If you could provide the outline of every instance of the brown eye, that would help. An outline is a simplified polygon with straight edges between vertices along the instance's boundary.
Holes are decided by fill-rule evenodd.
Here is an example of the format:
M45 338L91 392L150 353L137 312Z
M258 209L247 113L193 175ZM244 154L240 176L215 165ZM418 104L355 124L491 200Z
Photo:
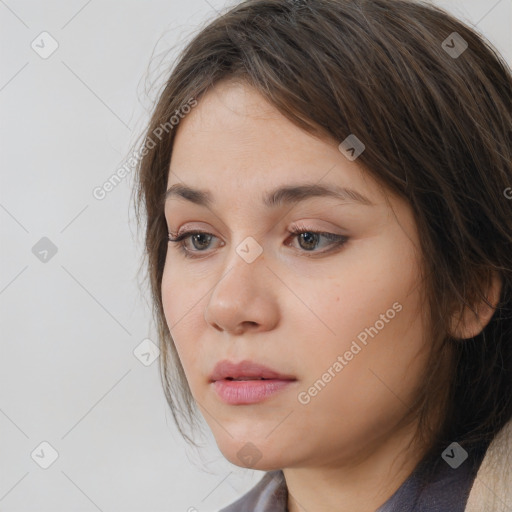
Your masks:
M299 243L302 248L306 250L313 250L318 242L318 237L319 239L318 233L306 232L302 232L304 233L300 233L299 238L298 236ZM302 245L302 242L304 242L304 245Z
M191 236L191 240L193 245L195 249L200 250L207 248L211 241L212 235L211 235L204 233L197 233L192 235Z
M331 233L319 232L309 229L294 227L289 232L294 238L298 238L300 250L304 253L310 253L314 256L328 253L342 246L348 241L348 237ZM168 242L175 243L177 247L187 258L199 258L207 256L210 251L206 250L210 247L213 238L217 238L212 234L200 231L185 232L174 238L169 233L167 237ZM315 250L323 239L328 241L324 244L328 249L320 250ZM191 246L188 242L192 241ZM199 256L202 252L204 255Z
M343 246L348 240L348 236L333 234L335 233L320 232L300 226L296 226L289 230L289 234L295 235L291 238L297 238L299 247L302 252L309 252L313 255L321 255L332 251L339 247ZM319 244L320 246L323 238L328 242L323 244L328 249L320 250L315 250Z
M175 243L185 256L193 258L198 256L192 256L192 253L196 253L207 252L203 249L207 249L211 242L212 238L216 238L215 236L209 233L198 231L192 231L188 232L185 232L175 238L172 238L171 234L168 234L168 242ZM189 248L187 242L192 239L192 249Z

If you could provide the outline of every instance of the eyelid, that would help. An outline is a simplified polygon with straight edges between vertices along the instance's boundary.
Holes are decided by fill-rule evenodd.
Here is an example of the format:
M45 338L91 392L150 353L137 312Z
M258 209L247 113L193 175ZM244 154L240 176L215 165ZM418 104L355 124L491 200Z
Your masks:
M175 233L173 233L169 228L169 235L173 237L174 238L180 237L183 235L190 235L198 233L201 234L208 234L213 236L217 236L215 235L209 231L205 230L201 228L188 227L184 228L182 227Z
M300 232L310 232L324 235L347 236L340 233L335 233L328 230L337 228L325 228L325 229L306 224L306 221L297 221L290 228L286 229L286 233L288 234ZM182 235L207 234L219 238L210 231L199 228L189 227L179 228L175 234L169 227L168 229L168 235L174 238L181 237Z
M286 239L293 238L297 238L299 234L306 233L310 233L325 237L329 242L326 249L318 251L309 251L294 247L292 248L309 258L321 257L341 249L349 240L348 236L329 232L311 228L304 224L298 223L286 231L290 236ZM201 234L209 236L213 238L218 238L217 236L207 231L191 228L193 229L180 229L176 235L168 233L168 241L176 244L177 248L182 252L185 257L194 259L206 258L211 251L205 250L190 250L185 247L186 241L196 234ZM289 247L290 243L284 244Z

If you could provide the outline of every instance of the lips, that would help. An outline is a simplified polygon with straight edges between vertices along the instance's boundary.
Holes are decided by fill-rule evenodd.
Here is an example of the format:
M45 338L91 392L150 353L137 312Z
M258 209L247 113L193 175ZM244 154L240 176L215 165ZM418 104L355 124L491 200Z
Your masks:
M234 381L251 380L277 380L290 381L297 380L294 376L281 373L273 369L252 361L246 360L236 363L226 360L222 360L216 364L210 377L211 382L222 380Z
M260 364L247 360L237 363L224 360L217 363L210 377L210 383L219 398L226 404L233 406L257 404L266 400L281 392L296 385L297 379L292 375L284 374Z

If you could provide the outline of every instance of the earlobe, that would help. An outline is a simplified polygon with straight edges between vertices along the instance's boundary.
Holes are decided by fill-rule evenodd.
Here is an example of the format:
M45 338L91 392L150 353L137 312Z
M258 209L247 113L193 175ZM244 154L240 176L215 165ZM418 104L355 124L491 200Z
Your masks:
M457 339L469 339L478 335L486 326L490 321L498 305L501 294L502 284L501 277L494 271L489 282L485 290L485 301L482 297L473 307L465 306L462 312L452 314L450 333L451 336Z

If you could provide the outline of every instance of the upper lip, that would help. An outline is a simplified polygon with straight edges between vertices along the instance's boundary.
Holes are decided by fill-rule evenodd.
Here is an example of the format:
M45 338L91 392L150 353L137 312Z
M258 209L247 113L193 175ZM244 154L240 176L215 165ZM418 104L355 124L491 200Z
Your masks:
M267 379L292 380L297 380L294 376L280 373L261 364L249 360L245 360L238 363L235 363L228 360L222 360L216 364L210 377L210 381L216 381L228 378L259 377Z

